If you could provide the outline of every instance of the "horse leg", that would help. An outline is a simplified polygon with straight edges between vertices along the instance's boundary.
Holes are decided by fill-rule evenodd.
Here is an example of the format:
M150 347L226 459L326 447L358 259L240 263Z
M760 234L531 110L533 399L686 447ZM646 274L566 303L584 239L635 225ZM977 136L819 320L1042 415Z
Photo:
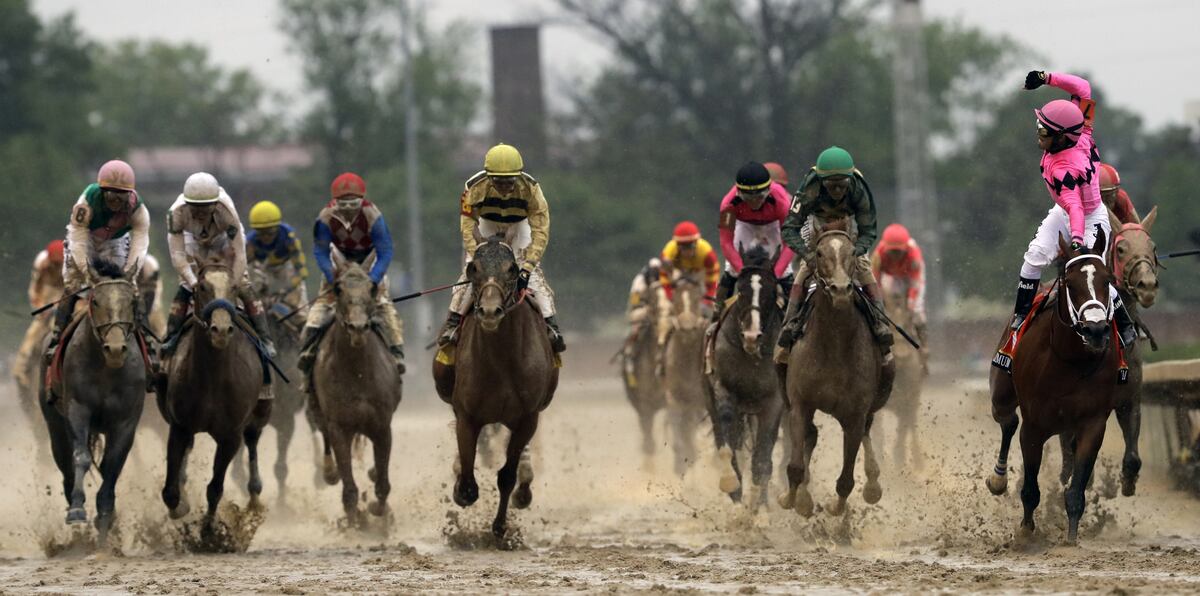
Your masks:
M507 529L507 510L511 494L516 484L517 478L517 469L519 465L521 456L535 433L538 423L538 414L534 413L527 416L519 422L515 428L510 429L511 433L506 451L506 459L497 476L500 501L497 514L492 527L494 536L499 539L503 538Z
M1116 416L1124 438L1125 446L1125 452L1122 463L1121 479L1122 495L1127 496L1134 496L1136 489L1136 484L1142 463L1138 450L1138 445L1140 433L1140 396L1135 396L1130 402L1116 409Z
M652 409L648 407L638 409L638 417L643 439L642 448L643 455L647 460L654 455L656 447L653 436L653 425L655 413Z
M289 448L296 429L296 421L294 413L285 413L274 421L277 443L277 457L274 466L274 472L277 483L277 502L281 507L285 506L286 496L286 482L289 470L287 460Z
M371 437L374 454L374 490L377 500L369 505L368 509L371 514L377 516L383 516L388 510L387 500L391 490L389 473L390 457L392 445L390 419L385 422L381 421Z
M354 435L338 425L327 421L325 425L325 433L328 444L332 449L338 475L343 487L342 492L343 509L351 525L357 524L358 518L358 495L357 486L353 474L353 454L352 443Z
M46 403L44 397L39 400L43 415L45 419L49 436L52 458L62 477L63 483L63 494L69 507L74 485L74 474L72 458L73 450L70 431L66 421L54 407Z
M719 380L713 384L712 423L718 454L719 489L730 496L734 502L740 502L742 485L740 472L738 468L736 451L741 443L741 433L738 428L740 420L737 410L733 403L729 392Z
M459 455L459 469L453 493L454 502L461 507L471 506L478 498L478 487L474 474L474 465L478 441L481 428L472 421L468 420L465 415L459 415L456 419L456 433Z
M1040 489L1038 483L1038 478L1043 452L1043 446L1048 437L1041 434L1036 434L1027 423L1021 427L1021 447L1024 465L1024 478L1020 496L1024 507L1024 513L1021 526L1027 535L1031 535L1035 528L1033 515L1040 502Z
M257 506L263 487L259 466L258 445L263 429L269 418L269 414L272 402L268 400L259 400L255 407L251 420L247 425L242 434L248 455L249 478L247 484L247 490L250 496L251 506Z
M686 473L689 461L686 453L687 444L692 440L687 431L686 415L679 405L670 405L668 409L672 438L674 457L674 472L681 477Z
M874 418L874 413L867 415L862 443L864 451L864 468L867 479L863 492L863 499L869 504L878 503L882 496L882 489L879 481L880 469L876 456L871 435L871 430Z
M756 510L760 507L766 505L768 490L773 469L772 456L779 432L784 407L779 399L764 406L764 410L757 415L758 422L754 440L754 445L751 461L752 492L751 507Z
M837 500L831 503L827 511L832 515L838 516L843 514L846 510L846 502L854 487L854 471L859 449L862 444L865 431L866 422L865 418L850 419L849 424L842 424L843 436L843 467L836 484Z
M1072 482L1064 494L1065 507L1068 517L1068 542L1074 544L1077 540L1079 523L1085 508L1084 492L1092 473L1097 456L1103 440L1107 418L1107 414L1086 421L1077 431L1077 445L1078 453Z
M323 446L323 455L322 470L324 483L328 485L334 485L338 483L340 477L334 457L334 447L327 430L321 430Z
M794 405L791 418L792 438L791 453L787 471L789 491L780 502L781 507L786 508L794 507L797 513L808 518L813 514L814 504L808 488L810 476L809 468L811 453L817 442L818 432L813 420L814 411Z
M162 493L163 502L169 508L169 514L172 519L177 519L181 518L189 513L190 508L186 500L182 498L182 490L185 461L193 439L192 434L173 424L169 428L167 447L167 468L166 479Z
M1059 439L1062 455L1062 459L1060 475L1060 481L1062 485L1066 486L1071 478L1075 467L1076 447L1076 434L1072 431L1067 430L1059 434Z
M236 456L242 445L241 435L235 434L231 436L215 437L217 445L213 466L213 475L206 489L207 509L205 520L205 525L211 525L216 518L217 509L223 495L226 473L231 462Z
M1008 466L1007 462L1012 440L1018 428L1019 420L1014 411L1009 418L1002 421L1000 425L1002 433L1000 450L993 474L987 479L986 484L990 492L995 495L1001 495L1005 493L1007 488L1007 476Z
M527 509L531 504L533 496L531 489L531 484L534 478L534 474L529 447L527 446L522 452L518 469L517 480L518 484L513 496L513 506L518 509Z
M74 478L69 499L70 503L66 519L67 524L85 523L87 519L85 505L84 478L92 464L91 447L90 443L91 433L90 423L91 413L90 409L79 403L72 403L68 411L67 421L72 439L73 470Z
M96 501L97 514L95 524L100 536L100 542L104 543L113 522L115 510L115 486L133 445L136 428L136 419L109 433L106 437L105 451L100 466L102 482L97 494Z

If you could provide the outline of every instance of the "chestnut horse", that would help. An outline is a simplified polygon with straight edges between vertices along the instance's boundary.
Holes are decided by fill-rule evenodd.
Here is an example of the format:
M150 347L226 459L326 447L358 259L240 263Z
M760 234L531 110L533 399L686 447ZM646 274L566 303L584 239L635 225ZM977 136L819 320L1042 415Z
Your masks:
M1121 355L1119 341L1114 337L1113 306L1109 291L1114 279L1103 258L1106 236L1099 230L1092 250L1071 250L1060 236L1060 249L1067 260L1058 273L1057 295L1049 298L1031 316L1018 336L1019 342L1010 373L994 367L990 376L993 416L1002 429L1000 452L994 473L986 482L992 494L1003 494L1007 487L1007 458L1013 436L1020 426L1021 449L1024 463L1024 481L1020 492L1025 512L1020 527L1029 534L1035 528L1033 514L1040 501L1038 478L1045 442L1054 434L1069 433L1074 437L1075 457L1071 483L1063 495L1069 524L1068 540L1075 543L1085 504L1084 495L1103 439L1107 418L1113 410L1131 403L1133 385L1117 383Z
M501 423L511 431L504 464L498 472L499 506L492 527L493 534L502 539L507 529L507 511L511 495L515 508L527 508L532 502L532 472L521 464L522 454L536 432L540 413L550 404L558 383L558 370L545 324L533 301L516 290L520 269L511 246L494 239L480 244L466 268L473 295L473 310L463 319L452 365L440 356L433 362L433 374L438 395L454 409L459 457L458 474L453 491L454 502L464 508L478 500L479 490L474 474L474 464L481 430L486 424ZM518 466L523 472L518 479Z

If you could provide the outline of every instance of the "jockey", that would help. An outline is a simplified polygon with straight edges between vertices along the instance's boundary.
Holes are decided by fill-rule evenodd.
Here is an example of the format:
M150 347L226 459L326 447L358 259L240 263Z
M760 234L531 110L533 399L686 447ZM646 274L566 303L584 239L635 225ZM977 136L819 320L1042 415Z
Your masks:
M35 310L60 299L64 288L63 276L64 244L62 240L54 240L38 253L33 262L28 293L30 307ZM48 330L50 313L45 312L33 318L22 340L13 364L14 377L19 385L26 387L33 387L32 380L26 376L29 359L33 356L36 345L45 335Z
M781 228L789 212L790 198L785 188L770 177L768 168L756 162L749 162L738 170L735 184L724 197L720 205L719 226L720 243L725 262L716 293L716 306L713 316L714 323L719 317L725 302L732 294L743 264L739 249L746 250L759 245L770 254L780 251L774 267L774 273L787 296L792 284L791 272L792 250L782 243Z
M299 239L292 226L282 221L281 209L272 201L260 201L252 207L249 215L251 231L247 236L248 262L262 265L267 277L269 291L282 295L281 302L291 309L300 309L308 302L305 281L308 275L305 257Z
M1140 223L1140 217L1129 196L1121 187L1119 174L1114 167L1106 163L1099 163L1098 168L1100 176L1100 191L1102 201L1108 209L1122 224L1129 223Z
M782 230L783 240L799 256L784 325L779 338L775 362L784 364L802 322L796 315L809 290L807 278L811 271L809 263L817 238L814 227L833 221L849 218L854 223L855 255L854 281L882 313L884 309L878 286L872 273L868 255L877 239L877 219L873 195L863 175L854 165L851 155L840 147L832 146L822 152L794 195L791 210ZM873 333L886 362L891 361L891 347L894 340L886 322L877 317L871 317Z
M400 374L405 372L402 323L391 300L387 275L393 254L392 242L388 228L379 208L366 198L366 185L364 180L356 173L346 172L336 177L331 185L331 199L320 212L314 225L314 257L322 276L318 297L308 313L300 340L303 349L299 359L299 366L307 378L315 361L318 333L332 322L337 299L333 289L336 278L334 254L359 264L369 263L373 259L368 275L376 287L375 294L382 334Z
M708 301L714 301L720 271L716 253L710 243L702 238L698 226L690 221L682 221L674 229L673 238L665 246L661 254L662 267L660 271L660 281L669 300L673 298L674 280L673 274L677 271L684 277L701 277L705 285L704 298Z
M653 293L660 283L660 275L662 267L662 261L655 256L640 270L631 283L627 313L627 318L630 325L630 330L624 342L622 351L632 356L629 352L635 344L638 336L651 319L653 302Z
M891 287L895 284L901 284L906 290L906 307L913 315L913 322L918 339L921 344L922 358L927 354L927 319L925 307L925 264L921 250L906 228L902 224L894 223L884 229L881 241L872 254L871 263L873 275L882 287Z
M162 293L162 284L159 261L151 254L147 253L138 280L138 290L142 300L141 305L141 314L151 331L160 338L165 336L166 330L166 322L160 310L160 297Z
M488 150L484 160L484 169L467 179L460 201L460 229L466 261L471 261L480 240L499 235L511 246L521 268L517 284L518 291L529 290L547 325L554 352L561 353L567 348L555 317L554 295L547 283L540 265L548 243L550 219L548 204L536 179L524 172L523 159L515 147L501 143ZM453 345L457 340L457 329L471 305L472 293L468 283L453 288L449 314L437 341L440 346ZM459 282L467 280L465 266Z
M783 166L775 162L767 162L763 164L770 174L771 181L787 189L789 184L789 178L787 173Z
M1043 180L1054 203L1040 225L1024 256L1024 262L1021 268L1011 328L1017 330L1030 312L1039 285L1042 269L1059 257L1059 238L1069 237L1073 250L1092 245L1099 231L1111 238L1110 221L1100 193L1100 177L1097 173L1098 155L1093 138L1093 121L1095 106L1088 81L1068 74L1032 71L1026 76L1025 87L1029 91L1048 83L1071 94L1072 100L1059 99L1054 100L1035 110L1039 148L1043 151L1040 166ZM1122 342L1127 345L1136 339L1135 327L1114 288L1109 289ZM1108 247L1101 247L1101 257Z
M246 260L244 230L233 201L213 175L205 172L197 172L188 177L181 192L167 213L168 240L171 262L179 277L180 284L171 304L167 325L167 336L162 347L163 359L173 354L188 314L194 286L198 281L196 268L212 258L218 259L232 271L232 278L237 284L237 294L269 357L274 357L275 351L261 303L250 286Z
M74 311L80 293L90 281L92 260L104 260L120 265L130 278L134 278L143 265L149 244L149 213L135 189L135 177L133 169L123 160L110 160L100 168L96 182L86 187L73 207L64 245L65 255L63 265L64 297L57 307L51 339L46 352L47 357L52 355Z

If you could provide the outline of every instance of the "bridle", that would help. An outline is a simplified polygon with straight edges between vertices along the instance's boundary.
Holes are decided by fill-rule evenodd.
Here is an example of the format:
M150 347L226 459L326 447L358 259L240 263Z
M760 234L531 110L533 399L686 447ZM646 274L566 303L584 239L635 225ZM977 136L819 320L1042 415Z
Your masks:
M210 327L212 314L217 310L224 310L230 313L231 316L236 316L237 308L233 302L224 298L215 298L203 306L196 314L196 317L207 331ZM229 271L232 276L232 271L225 267L202 267L197 275L198 283L202 283L208 270L214 268ZM195 306L192 310L196 311Z
M1127 292L1132 285L1130 276L1141 266L1149 267L1152 272L1159 267L1156 253L1152 253L1153 257L1142 254L1135 256L1129 260L1128 264L1122 262L1116 253L1118 245L1124 235L1128 232L1139 232L1149 237L1149 232L1139 223L1124 223L1114 236L1109 253L1112 263L1111 269L1119 288Z
M473 284L472 311L478 316L481 310L480 299L484 291L489 288L493 288L500 292L502 299L502 311L505 316L519 305L524 302L525 295L518 296L516 291L517 279L515 276L507 286L494 278L490 278L478 284ZM515 252L506 242L496 242L499 246L507 248L515 263L516 261Z
M122 330L123 336L127 339L137 326L136 311L138 302L137 297L136 287L131 281L124 279L105 279L92 285L88 300L88 315L94 337L97 341L102 343L104 337L110 328L116 327ZM133 296L134 312L134 318L130 320L115 320L97 325L94 319L94 299L99 288L118 284L129 287Z
M827 237L834 236L843 236L848 242L853 243L853 239L849 233L843 230L834 229L821 232L814 241L813 246L816 247ZM813 278L824 291L829 292L830 282L823 277L818 268L814 266L810 266L810 271ZM803 283L803 280L795 280L799 283ZM847 272L852 276L853 272Z
M1067 272L1074 264L1091 259L1100 261L1101 267L1105 265L1104 258L1096 254L1084 254L1072 258L1065 263L1060 278L1060 282L1065 298L1070 319L1069 323L1071 328L1082 337L1080 330L1081 324L1085 311L1099 307L1103 311L1105 321L1111 321L1113 314L1113 305L1110 292L1105 291L1106 301L1102 301L1095 296L1085 301L1077 307L1071 293L1070 288L1065 279ZM1090 278L1092 273L1088 272Z

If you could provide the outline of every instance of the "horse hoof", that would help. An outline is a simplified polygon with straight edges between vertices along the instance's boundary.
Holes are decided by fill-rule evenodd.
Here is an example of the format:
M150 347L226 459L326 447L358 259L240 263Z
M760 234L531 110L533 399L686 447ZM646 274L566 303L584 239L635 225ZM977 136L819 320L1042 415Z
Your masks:
M368 504L368 511L372 516L381 517L387 513L388 509L386 502L382 501L376 501Z
M501 519L494 520L492 527L492 532L497 540L503 540L507 531L507 525L505 520Z
M997 496L1002 495L1007 491L1007 477L1005 474L1004 476L993 473L986 481L987 487L992 494Z
M846 504L845 500L839 497L839 498L833 501L827 506L826 511L828 514L835 517L840 516L846 511Z
M869 504L876 504L881 500L882 494L882 487L877 483L868 483L864 488L863 495L864 501Z
M79 524L83 524L87 522L87 514L85 508L69 508L66 517L66 523L72 525Z
M478 498L478 486L473 484L465 486L460 482L456 482L453 497L456 504L461 507L467 507L473 504Z
M181 519L190 513L190 507L188 503L182 500L177 506L169 510L169 518L176 520Z
M531 505L533 496L529 483L521 483L513 494L512 499L513 506L517 509L526 509Z
M719 450L718 455L719 464L721 468L721 476L719 482L719 487L721 491L728 494L732 494L740 488L740 481L732 464L733 458L733 453L729 446L724 446Z
M809 492L805 491L803 492L798 492L794 502L794 508L797 513L803 517L808 518L812 516L815 509L815 505Z
M263 484L261 479L253 479L248 482L247 487L248 493L253 496L261 495L263 488Z
M785 510L792 509L794 502L795 498L791 491L780 494L777 500L778 504L781 508Z
M374 484L377 480L377 476L375 467L371 467L367 472L368 478Z
M323 475L324 482L328 485L337 485L340 479L335 466L332 465L331 462L327 462L324 468Z

